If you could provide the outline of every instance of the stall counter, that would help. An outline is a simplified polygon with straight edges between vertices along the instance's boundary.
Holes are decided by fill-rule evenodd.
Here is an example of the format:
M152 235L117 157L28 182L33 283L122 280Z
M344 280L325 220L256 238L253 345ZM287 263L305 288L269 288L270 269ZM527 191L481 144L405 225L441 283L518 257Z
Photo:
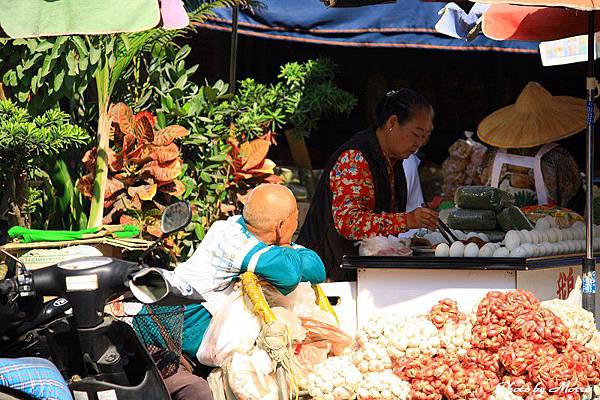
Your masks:
M353 331L366 323L373 314L392 313L415 314L428 312L435 303L444 298L451 298L457 301L461 310L469 311L474 308L487 292L493 290L504 291L514 289L524 289L530 291L541 301L557 298L565 298L573 287L578 276L581 276L581 255L573 255L530 259L518 258L470 258L400 257L373 257L345 256L341 268L357 269L356 296L356 326L347 327ZM596 315L600 315L600 298L596 300Z

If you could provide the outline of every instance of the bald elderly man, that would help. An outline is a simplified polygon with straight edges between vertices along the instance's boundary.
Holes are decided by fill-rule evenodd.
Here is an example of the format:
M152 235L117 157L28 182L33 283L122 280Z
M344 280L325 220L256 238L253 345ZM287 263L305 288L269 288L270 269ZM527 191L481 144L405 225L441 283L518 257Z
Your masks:
M273 184L263 184L252 190L247 199L242 216L233 216L224 221L218 221L214 223L201 243L190 259L176 268L174 272L190 283L207 300L201 305L186 306L184 321L183 350L186 355L194 360L212 316L218 312L233 289L234 284L240 274L249 271L254 272L285 295L293 291L300 282L320 283L325 280L325 268L319 256L313 251L291 242L293 234L298 226L298 210L295 198L290 190L284 186Z

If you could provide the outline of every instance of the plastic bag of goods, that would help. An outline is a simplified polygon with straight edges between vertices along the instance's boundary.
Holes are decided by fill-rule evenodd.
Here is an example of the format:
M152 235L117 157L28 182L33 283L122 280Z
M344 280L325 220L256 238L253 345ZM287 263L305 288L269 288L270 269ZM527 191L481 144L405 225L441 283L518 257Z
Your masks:
M443 328L447 321L452 321L456 323L460 321L466 320L466 315L459 311L457 302L453 299L445 298L446 299L439 300L437 304L432 307L428 315L431 322L439 329Z
M465 171L467 176L467 184L480 185L485 183L483 180L483 174L484 158L487 151L487 147L479 143L472 144L472 152L468 163Z
M308 389L308 376L313 372L315 365L322 363L326 360L328 355L331 350L331 344L326 342L314 342L316 343L302 344L295 345L292 361L293 370L298 384L301 389Z
M410 248L410 240L400 238L391 235L389 236L374 236L356 243L359 244L359 256L408 256L412 255L412 251Z
M464 209L469 209L492 210L496 211L510 205L514 205L514 195L508 192L495 188L487 186L464 186L458 188L455 193L454 200L457 207Z
M499 382L499 378L494 372L478 368L459 368L452 376L446 387L444 394L450 400L475 400L488 399L490 395L494 392Z
M515 376L525 375L530 367L538 357L555 356L559 353L558 352L555 347L548 343L543 343L539 344L531 342L525 339L518 339L515 341L507 344L499 349L498 352L499 359L506 371Z
M340 355L354 343L353 338L344 332L338 327L335 325L327 323L317 319L301 317L302 325L306 332L305 344L319 342L327 342L331 344L331 352L335 355Z
M532 230L535 228L532 224L522 211L518 207L514 206L508 206L498 213L497 218L498 223L501 228L505 231L516 230Z
M499 375L502 371L502 366L499 357L498 353L489 351L484 349L473 348L466 351L465 355L462 358L462 362L461 364L463 368L480 368L489 371L493 372Z
M336 323L335 317L331 314L321 309L316 303L316 295L310 283L306 282L301 282L296 289L287 295L281 294L277 289L270 285L262 286L262 290L266 300L271 308L278 307L282 307L290 311L298 317L304 317L318 319L332 324Z
M273 375L273 365L272 361L266 352L255 348L254 351L249 355L238 353L233 354L228 370L228 380L230 387L238 400L278 400L278 390L276 381Z
M253 314L242 293L240 291L231 293L221 309L215 314L211 320L208 328L196 355L198 359L203 365L212 366L221 366L230 355L234 352L245 354L251 350L260 332L260 323L257 317Z
M350 400L355 399L358 386L363 378L362 375L347 356L341 356L339 357L330 357L324 362L316 366L313 373L310 374L307 379L308 385L308 391L311 397L316 400Z
M450 228L468 231L494 230L496 226L496 213L491 210L475 210L454 208L447 217L447 223Z
M567 345L567 341L570 336L568 329L560 319L549 310L539 307L539 308L525 312L516 317L511 326L511 330L515 339L522 338L535 343L550 343L559 350L563 349Z
M450 146L448 150L450 157L461 159L466 159L470 157L473 151L473 147L470 143L463 139L459 139Z
M441 400L446 386L457 369L461 367L457 358L440 355L435 356L420 356L416 358L405 358L398 361L394 368L394 373L402 379L411 383L411 390L409 395L409 399L418 399Z
M390 371L386 371L384 372L370 372L364 375L357 389L357 398L360 400L406 400L408 397L410 389L410 384L407 382L402 380Z

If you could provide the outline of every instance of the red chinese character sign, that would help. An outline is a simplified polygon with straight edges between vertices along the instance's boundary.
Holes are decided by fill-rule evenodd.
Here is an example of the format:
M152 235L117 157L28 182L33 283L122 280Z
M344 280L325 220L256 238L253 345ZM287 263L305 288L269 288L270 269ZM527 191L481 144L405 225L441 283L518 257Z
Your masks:
M573 267L569 267L568 273L560 272L557 281L557 289L556 294L559 299L566 299L574 287L574 278Z

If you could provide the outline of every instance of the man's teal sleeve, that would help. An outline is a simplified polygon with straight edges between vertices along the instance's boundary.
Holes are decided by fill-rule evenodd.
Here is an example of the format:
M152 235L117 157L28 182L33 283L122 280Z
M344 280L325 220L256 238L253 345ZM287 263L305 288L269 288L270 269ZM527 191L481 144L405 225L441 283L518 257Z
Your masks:
M293 248L288 247L274 246L270 247L259 255L254 270L259 276L266 280L276 288L284 295L291 293L302 280L314 284L323 282L325 279L325 268L319 256L313 251L295 244Z
M255 273L267 281L277 289L284 295L291 293L297 286L301 280L303 264L301 254L292 248L277 246L271 246L259 255L254 270Z
M302 260L302 276L301 281L305 282L309 282L312 284L318 284L324 282L326 278L326 274L324 265L317 253L300 245L293 244L293 248L299 253Z

